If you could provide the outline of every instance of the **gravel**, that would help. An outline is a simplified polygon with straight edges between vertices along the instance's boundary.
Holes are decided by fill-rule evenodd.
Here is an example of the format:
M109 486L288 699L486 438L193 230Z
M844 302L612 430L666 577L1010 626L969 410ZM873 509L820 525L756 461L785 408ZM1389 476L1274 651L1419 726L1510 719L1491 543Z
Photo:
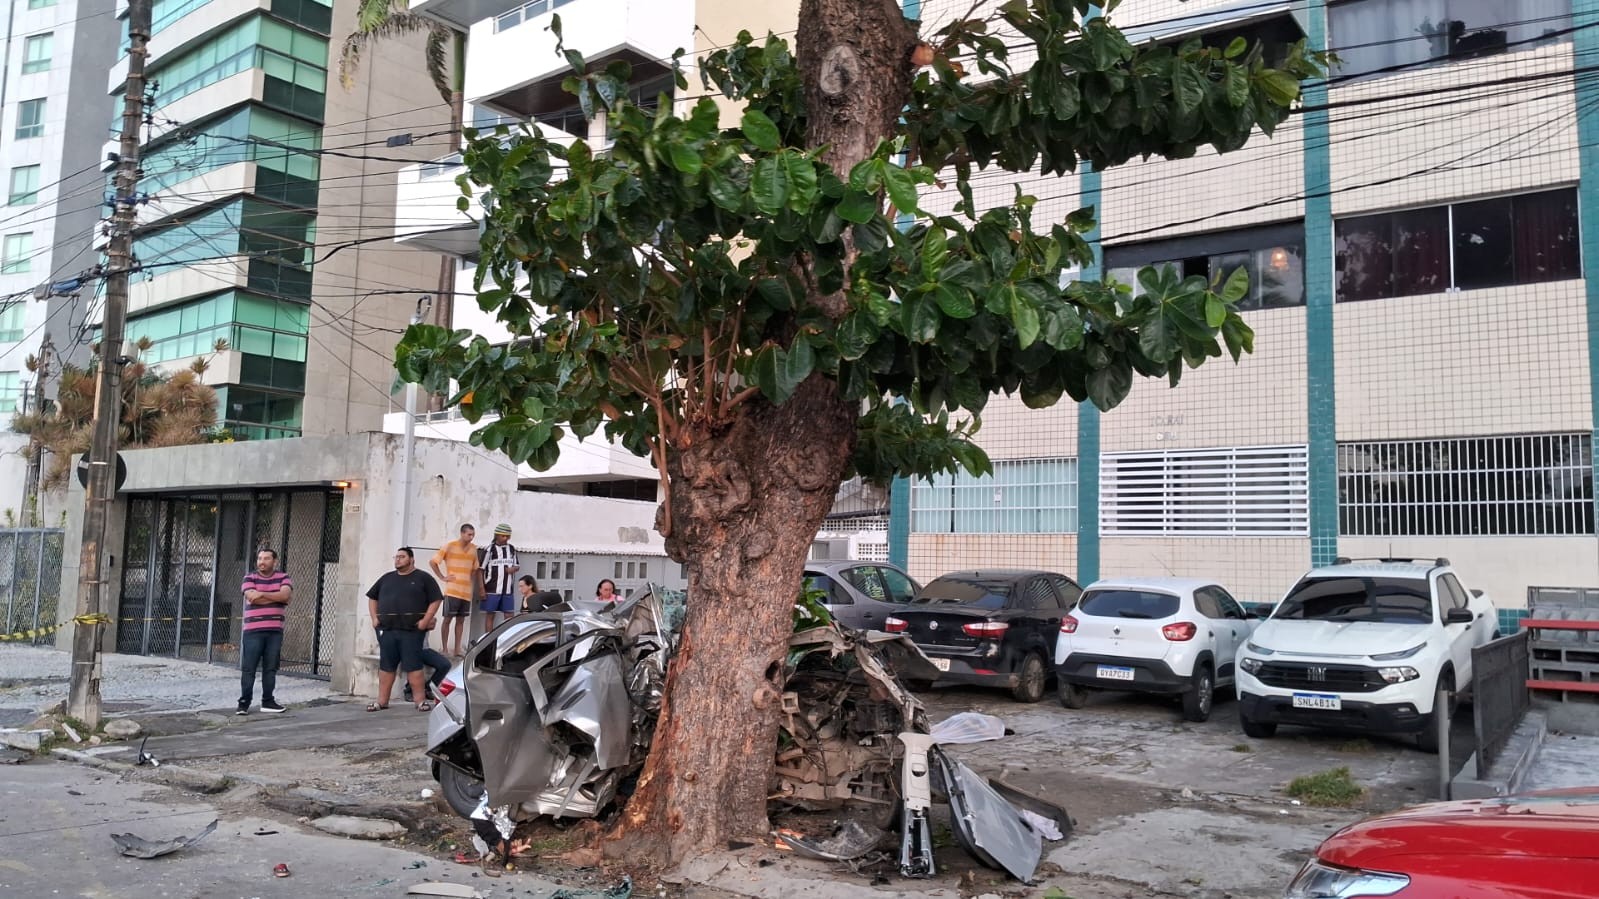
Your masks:
M236 667L168 658L109 654L102 655L102 699L108 704L116 704L117 713L137 714L150 712L234 709L239 697L239 674ZM39 713L67 697L71 654L52 648L7 646L0 649L0 710L23 708ZM279 674L275 699L286 706L339 696L323 681ZM257 678L255 704L260 702L260 682Z

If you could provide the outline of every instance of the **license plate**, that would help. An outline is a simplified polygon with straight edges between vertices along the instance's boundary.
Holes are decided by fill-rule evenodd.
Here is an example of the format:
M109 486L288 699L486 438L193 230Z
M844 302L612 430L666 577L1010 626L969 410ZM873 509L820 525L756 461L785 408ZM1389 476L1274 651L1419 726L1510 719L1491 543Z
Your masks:
M1324 694L1294 693L1291 702L1294 708L1341 711L1341 698L1334 694Z
M1129 667L1107 666L1098 666L1096 670L1096 678L1123 681L1132 681L1136 678L1134 669Z
M946 658L938 658L934 657L930 659L935 668L942 672L948 672L950 669L950 660Z

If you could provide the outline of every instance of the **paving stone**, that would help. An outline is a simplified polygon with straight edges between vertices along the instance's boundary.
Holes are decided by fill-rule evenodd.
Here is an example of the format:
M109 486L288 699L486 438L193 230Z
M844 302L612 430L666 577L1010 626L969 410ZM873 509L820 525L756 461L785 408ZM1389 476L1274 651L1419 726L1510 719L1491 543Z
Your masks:
M311 821L312 826L324 832L357 839L378 840L394 838L404 834L407 830L401 825L392 821L362 818L342 815L331 815Z

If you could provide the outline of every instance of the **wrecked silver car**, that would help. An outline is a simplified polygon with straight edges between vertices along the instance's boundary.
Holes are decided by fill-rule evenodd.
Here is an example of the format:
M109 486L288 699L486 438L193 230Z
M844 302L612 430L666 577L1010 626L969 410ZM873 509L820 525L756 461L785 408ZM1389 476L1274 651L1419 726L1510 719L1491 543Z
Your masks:
M583 602L511 618L473 645L439 688L441 700L430 715L428 751L445 798L461 816L494 821L507 837L512 822L542 815L557 819L598 817L632 785L647 755L685 603L684 593L654 587L615 605ZM770 797L775 806L811 811L849 810L852 825L844 854L880 843L897 820L901 829L900 872L909 877L934 873L929 812L935 791L950 798L953 831L978 860L1028 880L1041 853L1041 841L1021 813L967 768L945 759L929 733L926 711L906 683L932 683L938 669L904 636L842 629L804 600L796 609L796 631L790 640L779 742L774 757ZM804 852L806 840L789 837L787 844Z

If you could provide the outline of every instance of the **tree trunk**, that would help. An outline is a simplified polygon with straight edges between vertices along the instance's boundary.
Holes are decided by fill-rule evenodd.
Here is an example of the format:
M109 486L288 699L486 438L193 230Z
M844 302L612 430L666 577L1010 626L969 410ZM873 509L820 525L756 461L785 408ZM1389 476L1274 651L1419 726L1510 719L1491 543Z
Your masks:
M769 830L765 806L772 782L787 643L808 549L831 506L855 443L858 405L840 400L836 381L812 374L781 407L760 400L744 405L737 420L719 431L691 432L667 449L667 466L671 487L669 553L688 564L690 597L682 644L671 665L650 756L608 850L611 855L672 865L736 839L764 838ZM916 27L904 20L898 0L802 0L798 60L806 88L809 145L829 147L822 157L841 177L891 135L909 92ZM808 301L836 319L846 311L840 297L812 296Z

